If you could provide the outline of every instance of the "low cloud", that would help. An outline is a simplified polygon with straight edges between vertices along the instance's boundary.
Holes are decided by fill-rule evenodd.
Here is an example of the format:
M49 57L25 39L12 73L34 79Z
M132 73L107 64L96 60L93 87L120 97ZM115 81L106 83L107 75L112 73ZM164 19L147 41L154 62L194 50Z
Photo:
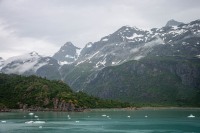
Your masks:
M199 19L200 5L200 0L195 0L191 1L187 0L175 0L171 1L167 0L124 0L126 1L118 0L47 0L0 0L0 20L7 22L0 25L1 30L0 37L0 56L7 57L29 51L28 50L42 52L40 53L50 55L60 48L65 42L70 41L79 47L83 48L86 43L98 41L102 37L112 33L121 27L125 25L135 26L139 28L149 29L151 28L164 26L168 20L173 19L187 23L194 20Z
M0 57L2 57L5 59L10 58L8 57L19 55L23 53L28 53L32 51L35 51L43 55L47 55L51 56L52 54L58 50L58 48L52 43L51 43L44 39L39 39L28 37L21 37L16 34L16 30L13 29L9 27L9 25L4 22L0 21Z

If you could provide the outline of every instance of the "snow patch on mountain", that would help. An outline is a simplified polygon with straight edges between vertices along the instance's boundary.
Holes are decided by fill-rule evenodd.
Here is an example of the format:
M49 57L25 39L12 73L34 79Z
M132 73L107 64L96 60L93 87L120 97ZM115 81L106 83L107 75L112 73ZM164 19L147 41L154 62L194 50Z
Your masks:
M86 44L87 49L88 48L92 47L92 43L90 42Z
M72 64L72 62L62 61L58 61L58 64L62 66L68 64Z
M104 39L101 40L103 41L108 41L108 38L104 38Z
M137 56L136 57L135 55L134 60L139 60L144 57L146 56L139 55Z
M131 36L129 37L125 37L128 39L132 39L140 37L143 37L145 35L135 33Z

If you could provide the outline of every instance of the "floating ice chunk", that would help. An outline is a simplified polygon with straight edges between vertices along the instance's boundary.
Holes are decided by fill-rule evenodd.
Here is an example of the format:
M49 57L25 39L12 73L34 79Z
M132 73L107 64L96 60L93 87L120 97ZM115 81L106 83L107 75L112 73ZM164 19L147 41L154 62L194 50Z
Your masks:
M32 121L28 121L24 123L28 124L32 124L34 122Z
M42 126L39 126L39 128L42 128Z
M104 115L101 116L106 117L105 113Z
M195 116L191 114L187 117L190 118L195 118Z
M38 116L36 115L33 117L38 118Z
M67 116L69 120L71 119L70 115Z
M79 123L81 121L76 121L74 122Z
M24 123L28 124L42 124L46 122L44 121L28 121Z
M44 121L34 121L33 123L38 124L42 124L46 122Z
M6 123L6 121L1 121L2 123Z
M109 118L109 116L106 117Z
M34 115L34 113L29 113L29 115Z
M127 116L129 118L132 116Z
M145 115L145 119L146 118L149 116Z

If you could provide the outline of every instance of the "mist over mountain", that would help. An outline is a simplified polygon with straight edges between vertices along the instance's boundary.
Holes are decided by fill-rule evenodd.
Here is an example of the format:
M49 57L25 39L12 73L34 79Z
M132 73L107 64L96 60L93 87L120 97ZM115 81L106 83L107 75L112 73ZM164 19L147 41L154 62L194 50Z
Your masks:
M51 57L44 57L35 52L33 52L19 56L12 57L8 59L3 62L1 68L1 72L7 74L11 74L30 75L35 75L48 78L49 79L59 79L61 78L58 70L59 69L59 65L57 61Z

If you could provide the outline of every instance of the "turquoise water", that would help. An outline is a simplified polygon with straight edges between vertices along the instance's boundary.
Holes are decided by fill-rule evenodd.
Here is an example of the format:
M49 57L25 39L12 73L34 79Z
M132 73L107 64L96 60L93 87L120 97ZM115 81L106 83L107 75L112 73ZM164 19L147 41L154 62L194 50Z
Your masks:
M110 110L108 111L96 111L75 113L61 112L32 112L35 114L31 115L27 112L22 112L0 113L0 133L35 133L39 132L46 133L200 133L200 110L148 110L126 111L120 111ZM196 118L188 118L189 114L193 114ZM30 123L24 123L28 121Z

